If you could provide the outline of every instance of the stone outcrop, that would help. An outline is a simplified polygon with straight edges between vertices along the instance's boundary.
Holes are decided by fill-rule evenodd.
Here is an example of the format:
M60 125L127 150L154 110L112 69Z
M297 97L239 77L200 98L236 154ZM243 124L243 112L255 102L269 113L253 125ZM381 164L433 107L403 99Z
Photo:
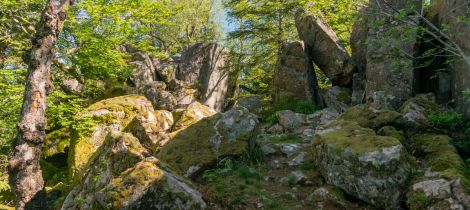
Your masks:
M338 38L333 30L327 25L325 21L308 14L302 10L299 10L296 15L296 25L300 38L304 43L307 54L320 69L325 73L327 77L331 79L334 85L343 86L350 86L352 82L355 66L351 58L340 43Z
M352 102L351 100L351 96L352 94L350 89L336 86L334 86L324 90L323 97L326 106L332 108L336 110L340 113L344 112L350 107Z
M169 164L178 174L193 178L211 165L216 164L219 157L232 156L236 156L245 153L252 137L259 123L256 115L252 114L244 107L237 107L221 114L216 114L210 117L205 118L174 134L170 141L165 145L157 155L157 158Z
M393 99L391 102L394 108L398 108L400 104L413 96L413 58L409 56L414 54L414 49L418 36L418 26L401 21L394 21L393 18L384 18L383 13L393 15L398 10L412 8L412 6L420 3L420 1L407 1L403 0L389 1L370 1L368 11L370 14L368 18L368 31L366 65L366 97L372 97L375 92L384 90L386 97ZM385 21L380 27L374 27L374 23L380 20ZM418 22L418 16L409 15L408 18ZM404 28L397 32L396 28ZM365 30L358 26L360 31ZM411 11L408 14L416 14Z
M314 84L309 84L308 78L309 76L308 68L305 65L305 57L304 52L303 43L298 41L290 42L287 41L282 43L280 51L281 53L278 58L276 69L274 73L273 84L273 97L274 101L278 101L282 97L287 97L285 96L293 97L298 100L307 100L311 101L313 99L312 92L313 88L312 85Z
M85 169L84 177L76 184L66 198L61 209L189 209L204 209L206 205L200 193L192 188L185 180L163 169L157 159L149 156L145 148L140 144L138 139L129 134L117 132L111 132L90 160L90 164Z
M458 109L468 117L470 117L470 99L463 94L463 91L470 89L470 75L469 71L470 67L470 40L468 37L470 33L470 23L464 19L470 17L468 12L469 2L466 0L435 0L433 11L437 16L439 20L439 24L448 29L448 34L452 42L453 42L460 48L459 52L460 56L454 56L447 68L452 77L451 80L453 85L452 88L453 95ZM463 58L462 54L466 55L466 58Z
M398 139L391 137L381 136L377 136L373 130L361 127L356 122L342 121L334 121L331 123L316 130L317 134L314 139L313 146L314 162L325 179L327 183L340 188L349 194L378 207L392 209L398 207L402 193L402 189L406 183L411 171L411 164L405 149Z
M175 78L185 82L199 91L200 102L220 112L226 105L227 99L234 95L234 88L229 86L232 84L230 80L236 79L233 75L226 60L229 53L227 49L220 45L216 44L196 44L189 47L186 51L182 53L180 60L177 64L175 74Z
M175 108L179 105L187 105L197 100L203 104L220 111L227 106L229 101L235 94L237 88L236 83L237 76L231 70L227 60L229 51L221 45L214 43L199 43L191 46L182 53L181 57L176 57L169 59L163 59L157 58L146 53L127 46L124 50L132 55L129 62L134 65L133 73L131 80L136 87L138 92L143 94L150 99L156 108L161 109L171 110ZM165 85L155 85L158 82Z
M171 130L176 131L183 129L184 129L197 122L203 119L211 116L216 114L217 112L209 107L201 104L202 103L197 102L193 102L180 112L177 111L176 122Z
M261 96L247 96L246 97L242 97L237 100L235 104L235 106L241 106L247 108L250 112L254 114L259 115L262 113L263 109L264 102Z

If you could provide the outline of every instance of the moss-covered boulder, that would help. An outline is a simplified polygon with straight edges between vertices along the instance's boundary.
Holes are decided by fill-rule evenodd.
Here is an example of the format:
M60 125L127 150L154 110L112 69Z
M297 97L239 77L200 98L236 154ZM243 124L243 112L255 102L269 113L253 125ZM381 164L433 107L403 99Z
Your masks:
M402 189L405 185L410 174L411 168L411 161L409 156L399 140L393 137L376 135L375 131L371 129L362 127L356 122L337 120L317 131L317 135L314 137L313 146L314 161L320 172L327 182L364 201L381 208L391 209L399 206L399 199L402 194Z
M218 114L203 119L176 133L172 139L162 147L157 157L164 162L169 164L177 173L191 178L198 174L210 166L217 163L218 159L225 156L233 156L240 155L246 152L250 141L259 123L256 115L252 114L244 107L237 107L222 114Z
M407 203L409 208L413 210L418 209L470 209L470 182L465 174L464 163L454 147L450 144L451 138L445 135L427 134L421 134L411 138L412 147L415 148L414 155L423 163L422 167L427 173L414 179L407 194Z
M161 168L158 161L154 158L149 156L145 148L140 144L138 139L127 133L111 132L101 146L93 155L89 164L84 171L84 176L72 189L66 198L61 209L202 209L207 206L202 199L200 193L193 189L182 179Z
M400 109L400 112L403 116L403 122L408 129L412 128L413 129L425 129L430 126L429 115L430 113L434 113L439 111L439 106L431 100L427 98L418 96L408 100L404 103Z
M362 127L378 129L384 126L391 125L395 124L402 116L401 114L395 111L391 110L377 110L372 108L367 105L363 104L364 105L358 105L353 107L349 109L341 115L340 115L339 119L351 121L355 122Z
M177 118L175 123L172 129L174 131L180 130L186 128L191 125L207 117L209 117L217 113L215 110L198 102L193 102L185 108L182 112L177 114L176 117Z
M74 177L80 177L80 173L83 168L88 162L93 153L101 146L107 134L111 131L119 131L126 127L135 116L144 116L148 117L154 111L151 103L144 96L131 95L127 95L100 101L90 106L82 112L77 114L71 127L71 139L68 160L69 172Z

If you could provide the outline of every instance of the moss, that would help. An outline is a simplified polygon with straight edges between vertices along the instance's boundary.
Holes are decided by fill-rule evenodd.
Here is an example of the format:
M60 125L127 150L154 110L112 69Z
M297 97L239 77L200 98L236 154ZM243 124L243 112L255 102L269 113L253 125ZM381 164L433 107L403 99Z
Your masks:
M419 105L419 106L424 108L426 114L434 112L438 112L440 109L439 105L425 98L421 97L415 97L405 102L400 109L401 114L402 113L409 108L410 105L414 103L415 104Z
M270 136L270 141L275 144L282 143L299 143L303 141L303 140L300 136L293 134L282 134L280 135L276 135Z
M180 114L182 115L178 116L177 116L173 118L178 119L175 123L172 129L174 131L180 130L186 128L191 125L206 117L208 117L213 115L217 112L208 107L197 102L195 102L191 104Z
M399 140L401 141L399 142L405 143L406 138L405 137L403 131L400 131L395 128L391 126L385 126L378 130L377 134L383 136L388 136L393 137Z
M385 147L392 147L400 144L399 140L395 138L386 136L380 136L376 135L372 129L360 127L358 123L349 121L333 121L329 126L335 127L335 130L330 132L324 133L320 135L316 135L313 142L315 146L321 143L330 146L338 152L339 154L346 149L350 150L352 152L357 155L380 150Z
M68 148L69 148L71 136L70 135L67 128L62 128L64 129L57 130L47 134L43 147L43 158L47 158L57 154L60 153L65 153Z
M410 192L408 196L407 203L408 206L410 210L417 210L426 209L430 202L430 200L426 195L426 194L420 191L415 191L417 192Z
M359 125L363 127L377 129L384 126L393 124L401 117L400 113L390 110L374 110L370 108L366 105L359 105L353 107L349 109L338 118L341 119L355 122Z
M117 124L120 129L126 127L133 118L138 115L147 115L149 111L153 111L152 105L145 97L136 95L127 95L100 101L90 106L81 113L76 116L70 130L71 134L70 150L68 160L69 172L72 176L76 176L88 162L93 153L101 146L107 133L111 130L115 129ZM102 111L107 109L108 113L100 114L96 113L96 111Z

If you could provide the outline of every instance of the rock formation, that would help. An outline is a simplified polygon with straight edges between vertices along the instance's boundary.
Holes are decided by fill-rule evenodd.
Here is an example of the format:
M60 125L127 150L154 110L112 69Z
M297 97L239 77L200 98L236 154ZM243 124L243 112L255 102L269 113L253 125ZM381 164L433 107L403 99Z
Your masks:
M355 70L355 66L352 60L346 51L340 43L338 38L333 30L327 25L325 21L320 18L315 18L314 16L307 14L303 10L299 10L296 15L296 25L300 38L304 43L307 56L325 73L327 77L331 79L334 85L343 86L351 86L353 74Z
M276 69L274 74L273 83L273 97L274 101L278 101L280 97L292 97L298 100L306 100L310 101L313 100L313 89L317 87L312 87L308 80L310 72L306 66L303 43L298 41L292 42L287 41L282 43Z

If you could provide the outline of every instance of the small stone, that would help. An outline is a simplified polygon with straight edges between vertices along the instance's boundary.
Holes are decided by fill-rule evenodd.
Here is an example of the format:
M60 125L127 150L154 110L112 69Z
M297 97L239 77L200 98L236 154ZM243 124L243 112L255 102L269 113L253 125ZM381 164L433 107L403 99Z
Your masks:
M315 130L313 129L305 129L302 134L302 137L305 142L311 142L312 139L315 133Z
M267 155L271 155L276 153L277 152L275 148L274 148L272 144L263 144L262 146L261 144L261 149L263 152L263 154L267 156Z
M283 133L283 128L282 126L278 124L274 124L274 125L267 129L267 133L270 134L279 134Z
M305 155L307 154L306 152L302 152L300 153L294 158L288 162L288 165L291 166L298 166L304 163L305 159Z
M290 143L282 143L284 144L280 144L280 148L281 152L289 157L293 155L298 152L301 148L300 144Z
M286 130L290 131L294 131L298 128L306 124L306 116L302 114L296 113L292 111L288 110L282 110L284 111L280 111L276 112L276 116L278 120L280 125Z
M269 166L274 169L278 169L282 167L282 162L276 159L275 159L273 160L269 163Z

